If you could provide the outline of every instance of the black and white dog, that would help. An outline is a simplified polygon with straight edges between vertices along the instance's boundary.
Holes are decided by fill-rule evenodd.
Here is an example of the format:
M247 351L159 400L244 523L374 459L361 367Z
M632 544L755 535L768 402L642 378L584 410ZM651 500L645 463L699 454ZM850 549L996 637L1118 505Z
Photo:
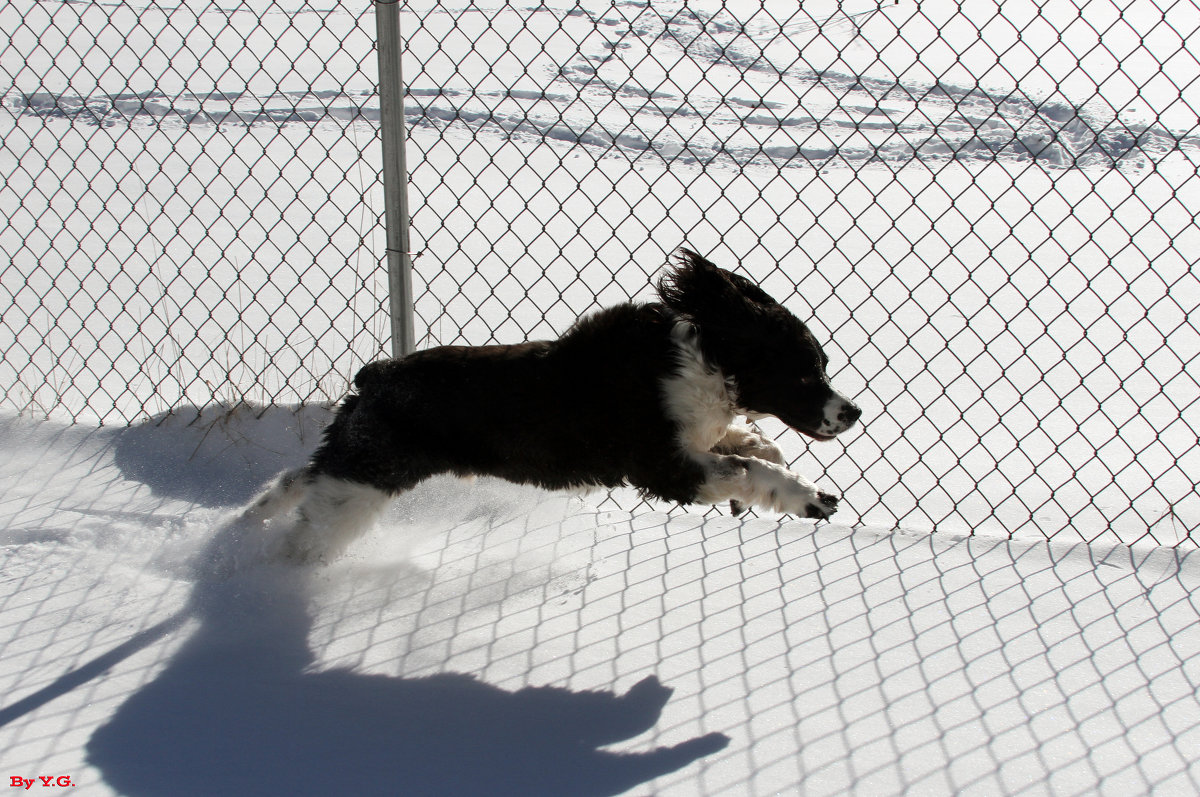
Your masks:
M243 513L243 519L261 521L299 506L298 520L283 539L283 555L296 562L329 560L372 524L391 497L436 474L485 475L551 488L636 486L644 495L685 504L731 501L734 508L758 506L811 518L828 518L839 500L783 466L782 452L751 424L767 414L818 440L828 440L854 426L862 410L832 388L826 374L827 358L805 324L748 279L720 268L686 248L657 286L662 302L621 304L583 317L558 340L474 347L443 346L365 365L354 378L356 392L343 401L308 465L280 475Z

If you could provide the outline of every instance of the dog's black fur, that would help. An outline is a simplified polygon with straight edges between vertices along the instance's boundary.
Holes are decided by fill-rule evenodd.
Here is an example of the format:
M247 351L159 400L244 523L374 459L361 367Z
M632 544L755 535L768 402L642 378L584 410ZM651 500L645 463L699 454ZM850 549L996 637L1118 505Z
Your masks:
M838 499L783 469L780 451L751 427L734 423L736 415L774 415L796 430L826 440L855 424L861 410L831 388L825 373L827 359L805 324L749 280L718 267L686 248L659 284L661 302L620 304L582 318L558 340L475 347L443 346L364 366L353 380L357 392L343 401L308 467L282 476L255 505L264 514L299 502L299 491L315 483L371 488L382 498L396 494L435 474L484 475L550 488L634 486L647 496L683 503L732 499L736 504L758 503L820 519L833 513ZM342 543L320 540L320 524L351 496L325 488L318 511L301 504L301 530L293 531L287 553L297 559L322 558Z
M347 480L367 483L392 493L408 489L432 474L485 475L553 489L590 486L615 487L627 482L666 500L690 501L701 469L680 453L674 427L662 420L659 380L673 367L672 315L664 306L625 304L582 319L558 340L476 347L448 346L417 352L404 358L368 364L355 377L357 393L342 405L313 459L313 470Z

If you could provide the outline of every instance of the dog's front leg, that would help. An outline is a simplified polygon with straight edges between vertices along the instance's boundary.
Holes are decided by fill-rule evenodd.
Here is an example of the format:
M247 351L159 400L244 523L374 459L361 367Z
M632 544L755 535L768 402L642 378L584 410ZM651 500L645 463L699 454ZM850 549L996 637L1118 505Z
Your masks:
M712 449L712 453L721 454L730 454L756 458L784 466L783 453L775 443L767 439L755 425L731 424L720 441Z
M718 503L728 500L751 506L758 506L807 518L826 519L837 510L838 497L818 490L809 480L784 468L780 465L753 457L709 452L698 456L697 460L704 470L705 478L698 492L698 500L709 503Z
M748 425L732 424L727 428L724 436L710 451L715 454L730 454L759 459L785 467L785 462L782 452L775 443L767 439L752 422ZM735 516L739 515L747 508L739 501L734 499L730 501L731 512Z

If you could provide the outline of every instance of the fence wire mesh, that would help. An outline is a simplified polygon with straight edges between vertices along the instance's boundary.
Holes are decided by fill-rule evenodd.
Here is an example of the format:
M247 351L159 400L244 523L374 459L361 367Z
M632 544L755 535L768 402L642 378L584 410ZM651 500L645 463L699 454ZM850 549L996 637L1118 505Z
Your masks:
M367 119L378 117L372 31L350 7L268 2L84 3L0 2L0 78L6 85L0 122L0 236L3 324L0 333L0 380L9 406L105 422L129 422L168 408L214 401L296 402L341 393L344 372L379 353L386 334L386 279L378 279L377 245L378 135Z
M426 344L506 342L561 333L582 311L644 296L668 253L683 242L757 279L825 336L836 383L865 407L863 430L851 440L808 448L776 427L794 464L845 493L844 510L871 524L1045 535L1189 544L1200 520L1197 355L1200 62L1186 44L1200 29L1195 2L803 2L572 2L468 4L426 1L403 5L418 333ZM217 398L276 402L338 396L356 365L386 348L372 18L360 5L296 2L61 3L3 0L0 69L10 83L0 120L3 302L0 376L8 404L115 422Z

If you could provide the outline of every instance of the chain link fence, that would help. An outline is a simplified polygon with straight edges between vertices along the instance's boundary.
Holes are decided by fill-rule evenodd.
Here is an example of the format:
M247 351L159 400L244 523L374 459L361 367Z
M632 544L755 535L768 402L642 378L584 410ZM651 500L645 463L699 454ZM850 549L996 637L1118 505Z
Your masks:
M0 84L6 83L0 115L0 311L0 381L7 405L82 421L131 422L164 409L214 402L297 402L338 396L355 365L380 354L387 333L386 280L378 277L378 142L374 31L351 6L282 2L85 3L4 1L0 6Z
M844 494L843 513L875 525L1143 541L1190 545L1200 519L1197 356L1200 62L1185 44L1200 28L1195 2L982 2L572 2L469 4L430 1L403 5L417 336L421 344L506 342L561 333L582 311L646 296L668 253L685 243L755 278L824 337L835 383L865 408L862 430L844 441L811 447L774 426L794 466ZM294 2L73 3L2 0L0 80L7 82L0 118L0 308L0 378L7 406L106 422L128 421L187 404L336 399L357 366L388 349L373 19L367 6Z

